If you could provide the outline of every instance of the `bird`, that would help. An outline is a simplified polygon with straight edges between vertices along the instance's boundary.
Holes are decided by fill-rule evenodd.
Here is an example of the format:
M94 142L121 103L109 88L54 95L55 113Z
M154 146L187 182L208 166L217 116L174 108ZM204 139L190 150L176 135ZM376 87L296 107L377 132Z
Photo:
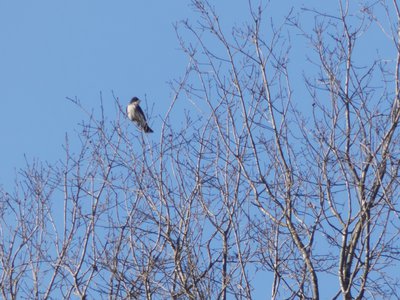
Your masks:
M141 128L142 128L145 133L152 133L153 131L148 125L143 111L140 106L139 107L140 102L139 98L135 97L133 97L130 101L130 102L127 106L127 115L129 119L133 122L134 122Z

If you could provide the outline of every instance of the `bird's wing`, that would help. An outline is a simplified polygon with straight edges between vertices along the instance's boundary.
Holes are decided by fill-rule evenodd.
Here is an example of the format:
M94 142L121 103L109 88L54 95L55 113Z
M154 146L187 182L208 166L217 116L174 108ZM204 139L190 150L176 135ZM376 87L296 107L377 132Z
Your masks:
M146 122L146 119L143 111L139 105L138 104L136 108L138 118L141 120L139 121Z

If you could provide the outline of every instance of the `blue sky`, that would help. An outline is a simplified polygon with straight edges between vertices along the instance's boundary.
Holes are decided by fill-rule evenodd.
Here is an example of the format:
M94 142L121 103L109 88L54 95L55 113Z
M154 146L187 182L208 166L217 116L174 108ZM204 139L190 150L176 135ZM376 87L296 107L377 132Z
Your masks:
M113 100L111 91L124 102L129 100L132 96L147 97L149 103L156 104L163 112L169 103L170 92L166 82L180 75L184 69L186 59L180 51L172 24L177 21L191 16L191 9L182 1L47 1L0 1L0 37L1 41L0 70L0 135L1 139L0 156L0 182L7 187L12 183L16 169L25 166L24 153L29 159L37 158L51 162L62 157L62 146L66 131L72 136L78 122L85 118L81 111L64 98L77 96L86 108L98 108L100 91L105 102Z
M7 186L12 183L16 169L24 166L24 153L29 159L37 158L51 162L60 158L66 131L72 135L77 124L85 117L80 110L67 101L66 97L78 97L86 108L98 108L100 91L105 102L113 101L111 91L123 102L135 95L141 98L146 96L148 104L156 107L153 123L158 122L168 107L172 94L167 82L182 75L188 60L179 48L173 24L185 18L195 23L197 16L190 7L190 1L175 0L165 1L132 1L124 0L113 2L103 0L79 1L52 1L48 0L32 1L0 1L0 101L1 105L0 114L0 182ZM218 1L217 10L221 16L222 23L227 25L240 24L249 17L247 1L235 2L224 0ZM276 21L291 8L293 1L273 1L269 8ZM296 2L297 12L305 3L310 7L315 7L329 11L338 6L336 1L323 2L310 0ZM304 63L303 54L310 50L304 43L299 49L294 39L294 49L290 54ZM314 18L309 14L304 14L300 21L307 26L314 23ZM365 46L386 42L381 40L372 41L367 39ZM370 47L360 47L364 53ZM378 31L376 38L384 38ZM304 68L299 64L299 71Z
M81 1L59 1L41 0L37 1L0 1L0 101L1 105L0 114L0 184L7 188L12 186L15 171L25 165L24 154L29 159L37 158L51 163L63 157L62 146L66 132L73 136L78 124L86 116L68 101L65 97L78 97L84 106L90 109L98 107L101 92L105 103L112 102L112 90L122 103L135 95L141 98L146 97L149 106L156 107L152 122L156 128L169 104L172 94L167 82L182 75L188 60L179 48L173 24L186 18L195 23L197 17L190 7L190 1L175 0L165 1L107 1L103 0ZM220 13L222 22L228 26L240 24L249 17L247 1L239 1L234 4L229 0L218 1L217 9ZM293 3L289 1L275 1L269 8L274 11L274 18L287 12ZM314 0L305 2L310 5L320 3Z

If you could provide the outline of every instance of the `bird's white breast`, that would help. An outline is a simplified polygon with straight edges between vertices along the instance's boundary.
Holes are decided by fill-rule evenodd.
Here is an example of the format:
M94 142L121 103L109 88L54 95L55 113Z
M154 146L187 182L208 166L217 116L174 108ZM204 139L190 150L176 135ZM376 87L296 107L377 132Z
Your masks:
M135 121L137 118L136 113L136 109L139 103L139 101L138 101L128 104L127 109L128 118L133 121Z

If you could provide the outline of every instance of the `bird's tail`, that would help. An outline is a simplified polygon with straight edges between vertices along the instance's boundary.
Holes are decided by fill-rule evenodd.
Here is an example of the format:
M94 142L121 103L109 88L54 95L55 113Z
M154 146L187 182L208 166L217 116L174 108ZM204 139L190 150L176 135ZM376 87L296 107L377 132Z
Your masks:
M153 133L153 131L146 123L144 127L145 128L143 128L145 133Z

